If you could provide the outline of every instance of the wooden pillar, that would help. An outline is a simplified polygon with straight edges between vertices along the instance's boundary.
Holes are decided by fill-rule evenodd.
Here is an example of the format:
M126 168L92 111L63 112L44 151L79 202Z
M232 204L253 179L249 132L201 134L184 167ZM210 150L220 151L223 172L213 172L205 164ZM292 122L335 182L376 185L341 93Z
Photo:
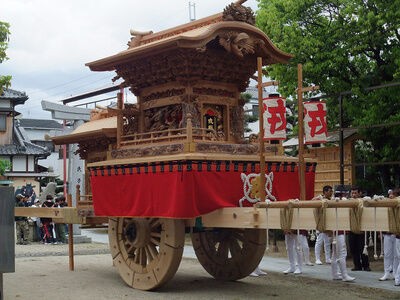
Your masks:
M121 92L117 94L117 106L118 110L117 121L117 148L120 148L123 130L123 92L122 94Z
M68 244L69 262L69 269L70 271L74 271L74 254L73 235L73 224L68 224ZM72 207L72 198L71 194L68 194L67 197L67 201L68 207Z
M265 158L264 153L265 149L264 140L264 122L262 114L261 115L263 102L262 71L262 57L257 57L258 79L258 93L259 115L259 129L260 163L260 183L261 187L260 194L260 201L265 203L265 186L266 182L265 175Z
M299 170L300 196L300 200L306 200L305 181L305 172L304 151L304 119L303 98L303 94L302 96L303 91L302 80L303 82L302 73L302 64L298 64L298 91L297 89L298 97L298 148Z

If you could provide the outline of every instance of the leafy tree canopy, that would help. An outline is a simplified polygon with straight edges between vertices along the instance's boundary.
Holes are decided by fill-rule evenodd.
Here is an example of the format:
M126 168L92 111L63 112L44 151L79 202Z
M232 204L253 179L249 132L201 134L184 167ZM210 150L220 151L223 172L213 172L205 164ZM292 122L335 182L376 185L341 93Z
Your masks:
M352 90L353 94L344 97L344 127L367 126L384 123L391 124L400 122L400 87L388 87L370 91L365 88L400 81L400 0L338 0L334 1L320 0L261 0L257 14L257 26L267 34L278 48L295 56L288 65L275 65L268 68L269 76L281 82L280 91L283 95L296 97L297 77L297 63L303 63L304 86L315 84L320 86L320 92L327 95L336 95L340 92ZM395 161L400 157L398 138L400 134L400 125L377 128L368 128L361 131L372 145L373 155L369 155L369 159L376 162ZM329 125L332 130L338 123L338 107L337 96L328 99L328 114Z
M4 62L3 61L8 59L6 55L6 51L8 46L9 37L10 33L9 28L9 24L5 22L0 21L0 63ZM9 87L11 79L11 76L8 76L0 74L0 95L2 92L3 88Z

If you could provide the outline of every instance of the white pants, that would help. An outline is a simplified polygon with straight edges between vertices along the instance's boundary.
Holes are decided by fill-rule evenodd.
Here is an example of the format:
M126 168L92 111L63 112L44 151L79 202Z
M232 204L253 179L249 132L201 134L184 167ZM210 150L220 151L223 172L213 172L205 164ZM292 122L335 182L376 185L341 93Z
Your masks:
M338 276L338 267L340 271L343 278L344 278L348 275L346 267L346 262L347 252L344 233L336 236L330 239L336 238L336 246L334 243L332 246L332 260L331 265L332 277L334 278Z
M394 269L393 268L393 272L395 279L395 284L400 284L400 263L399 263L396 270ZM396 238L396 242L395 257L396 255L399 262L400 260L400 239L398 238Z
M325 258L325 262L326 262L330 261L331 253L331 242L329 237L326 233L320 232L318 233L317 231L317 237L315 245L315 259L316 261L320 260L322 245L323 244L324 244Z
M399 258L396 254L396 236L393 234L385 234L383 235L384 255L384 270L385 274L389 274L393 269L393 275L396 270L398 266L399 262Z
M285 234L285 242L290 266L290 270L294 271L296 266L296 262L297 262L297 266L300 271L302 271L303 260L303 256L297 234L293 234L287 233L289 234Z
M304 255L304 260L306 263L310 263L310 252L308 243L307 236L300 234L299 236L298 234L299 243L301 248Z

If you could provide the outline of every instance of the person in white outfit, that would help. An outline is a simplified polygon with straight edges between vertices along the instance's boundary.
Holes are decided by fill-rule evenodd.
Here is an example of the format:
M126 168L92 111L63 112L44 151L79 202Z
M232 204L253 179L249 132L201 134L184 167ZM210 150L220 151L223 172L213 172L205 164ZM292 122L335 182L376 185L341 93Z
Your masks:
M323 264L321 260L321 254L322 246L324 246L325 258L325 263L330 264L331 262L331 244L329 236L326 233L317 231L317 236L314 248L315 254L315 262L318 266ZM331 199L333 194L333 190L332 186L327 185L323 187L323 194L316 197L312 199L314 200L322 200L324 199L329 200Z
M355 280L355 278L348 275L347 271L346 262L347 252L345 240L344 231L339 231L331 238L333 239L332 246L332 260L331 264L332 278L334 280L341 280L345 282L350 282ZM340 269L340 275L339 271Z
M394 268L393 271L395 282L395 286L400 286L400 263L399 263L396 270ZM396 254L395 254L397 257L399 261L400 259L400 235L396 235L396 250L395 248Z
M308 242L307 236L308 238L308 234L307 230L300 230L300 234L298 235L300 247L302 248L302 253L303 251L305 265L309 266L313 266L312 262L310 260L310 252Z
M393 274L395 281L395 286L400 286L400 235L396 234L395 237L395 246L393 250L394 250L393 264L392 269L393 267ZM389 195L390 198L400 197L400 189L398 188L397 188L393 190L392 195ZM385 248L384 249L384 262L385 272L384 277L386 277L386 267L385 263L386 253L386 248ZM383 237L386 238L386 235ZM384 241L385 244L385 240Z
M298 235L290 231L285 233L285 241L289 262L289 268L282 273L286 274L293 273L296 275L302 273L303 259L302 247L301 247L298 239Z
M396 250L396 235L389 232L383 232L383 243L384 249L383 247L384 257L384 275L378 280L385 281L392 278L391 273L392 271L394 275L399 263L399 259ZM396 188L396 193L391 188L388 192L388 197L392 199L396 197L398 192Z

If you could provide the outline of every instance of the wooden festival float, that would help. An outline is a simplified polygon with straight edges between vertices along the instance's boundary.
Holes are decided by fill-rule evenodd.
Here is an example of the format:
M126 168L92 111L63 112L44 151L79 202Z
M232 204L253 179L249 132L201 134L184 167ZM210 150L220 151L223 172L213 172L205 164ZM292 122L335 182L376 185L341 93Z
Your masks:
M91 218L109 218L109 242L114 263L124 281L136 289L149 290L162 286L174 276L181 261L185 239L185 232L190 232L194 251L199 261L208 273L219 280L237 280L248 276L257 266L265 253L267 242L267 228L281 228L285 230L308 229L333 230L350 228L349 210L357 210L356 218L359 230L388 230L387 206L395 212L398 200L384 200L378 202L386 208L366 209L361 213L364 201L281 201L300 198L299 159L284 156L280 141L260 143L244 139L244 102L241 97L258 67L257 60L264 65L287 62L291 56L277 49L263 32L254 26L254 13L238 1L227 6L225 12L157 33L131 31L132 37L125 51L87 64L92 71L115 71L124 81L121 87L128 87L137 97L137 104L124 103L122 94L118 93L118 107L94 115L91 121L82 125L69 135L53 138L56 144L79 143L79 155L86 161L88 180L85 196L77 195L77 207L58 209L16 209L17 214L51 215L57 222L80 223ZM313 198L315 163L306 161L304 171L305 199ZM85 197L92 201L80 201Z

